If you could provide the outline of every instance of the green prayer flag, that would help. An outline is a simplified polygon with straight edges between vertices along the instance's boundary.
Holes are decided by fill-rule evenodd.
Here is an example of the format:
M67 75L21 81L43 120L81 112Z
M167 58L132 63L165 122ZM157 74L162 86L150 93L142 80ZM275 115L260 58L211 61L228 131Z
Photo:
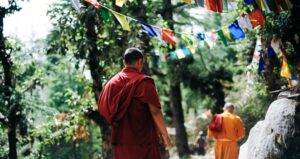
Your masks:
M110 13L109 10L103 7L101 7L100 12L101 19L105 22L109 21L110 17Z
M228 46L227 41L224 35L222 30L218 30L218 32L217 30L218 36L225 46Z
M228 0L222 0L223 2L223 12L228 12Z

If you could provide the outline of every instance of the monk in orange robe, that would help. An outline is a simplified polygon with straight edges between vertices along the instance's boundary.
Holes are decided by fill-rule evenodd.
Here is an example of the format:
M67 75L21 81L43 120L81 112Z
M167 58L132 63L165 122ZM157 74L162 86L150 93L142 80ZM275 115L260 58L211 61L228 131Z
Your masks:
M165 123L162 115L159 97L155 85L154 80L150 77L141 73L143 66L144 55L139 49L133 48L128 48L124 55L123 62L125 66L122 71L115 75L105 86L99 98L98 104L99 112L111 125L111 143L113 146L113 159L160 159L161 157L158 142L159 137L161 136L165 145L166 149L169 149L171 145L170 138L167 132Z
M208 128L208 136L209 138L213 138L215 141L214 149L215 153L215 159L238 159L238 150L239 152L237 140L238 141L245 136L245 129L242 121L240 117L234 114L234 108L233 104L229 103L226 103L223 109L225 111L221 114L222 118L222 130L219 132L212 131Z

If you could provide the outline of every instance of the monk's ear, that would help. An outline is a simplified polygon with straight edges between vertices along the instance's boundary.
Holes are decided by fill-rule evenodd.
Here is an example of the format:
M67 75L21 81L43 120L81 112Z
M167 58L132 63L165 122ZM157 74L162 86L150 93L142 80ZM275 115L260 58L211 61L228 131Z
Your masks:
M123 65L126 66L125 60L123 58L122 62L123 60Z

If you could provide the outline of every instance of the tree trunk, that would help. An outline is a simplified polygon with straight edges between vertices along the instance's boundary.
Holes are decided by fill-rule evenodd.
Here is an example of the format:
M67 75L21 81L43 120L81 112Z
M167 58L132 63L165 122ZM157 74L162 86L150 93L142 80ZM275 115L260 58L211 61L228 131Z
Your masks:
M98 98L102 89L102 82L101 77L103 74L103 70L100 66L99 64L100 60L100 56L99 56L101 53L97 48L96 40L97 36L95 29L95 21L94 16L90 16L86 18L86 25L87 29L86 36L88 40L88 42L91 47L89 47L89 51L88 62L91 73L91 74L93 81L93 86L94 96L97 103L98 99ZM110 130L109 126L96 110L90 110L87 114L87 116L100 126L102 135L100 136L102 137L103 157L105 159L112 159L112 149L110 145L109 138L110 140Z
M186 129L185 130L184 122L184 118L182 106L181 101L181 94L180 83L178 82L172 83L172 78L171 80L170 99L170 104L172 109L176 131L176 148L177 146L179 156L182 157L187 154L189 153Z
M186 130L184 124L184 116L181 101L182 101L181 96L180 82L175 80L178 80L171 77L175 77L171 74L173 74L177 72L172 70L175 68L173 63L168 63L168 68L171 75L170 81L171 85L170 92L170 106L172 111L174 124L175 124L176 132L176 145L179 156L182 157L189 153L188 143ZM174 30L173 14L173 10L174 10L172 5L171 0L164 0L163 2L163 6L162 15L164 20L166 20L170 29Z
M8 115L8 132L9 152L9 158L12 159L17 159L17 151L16 146L17 142L16 135L16 106L13 99L12 98L13 91L13 86L12 79L13 81L12 66L13 64L11 60L10 55L6 53L5 42L5 40L3 34L3 20L5 16L6 12L5 8L0 7L0 57L4 72L4 85L5 83L4 100L5 100L7 104L5 105L9 108Z

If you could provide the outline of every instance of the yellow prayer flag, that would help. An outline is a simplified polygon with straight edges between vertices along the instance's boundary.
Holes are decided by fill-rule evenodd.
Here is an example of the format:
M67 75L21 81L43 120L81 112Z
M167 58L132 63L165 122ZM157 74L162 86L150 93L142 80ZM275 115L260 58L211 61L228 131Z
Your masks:
M121 7L125 4L126 0L116 0L115 4L117 5L115 6Z
M282 77L289 78L290 79L291 78L291 74L290 70L288 66L287 59L286 60L285 56L283 56L283 61L281 69L281 73L280 73Z
M126 16L117 12L111 10L112 13L117 19L121 25L123 29L123 30L130 31L131 31L127 20Z
M227 39L228 40L233 40L233 39L230 32L229 31L228 26L224 26L226 27L222 27L222 31L224 35Z
M264 0L255 0L256 2L256 3L261 10L264 11L266 10L266 6L265 5Z
M183 2L191 4L193 3L193 0L183 0Z

